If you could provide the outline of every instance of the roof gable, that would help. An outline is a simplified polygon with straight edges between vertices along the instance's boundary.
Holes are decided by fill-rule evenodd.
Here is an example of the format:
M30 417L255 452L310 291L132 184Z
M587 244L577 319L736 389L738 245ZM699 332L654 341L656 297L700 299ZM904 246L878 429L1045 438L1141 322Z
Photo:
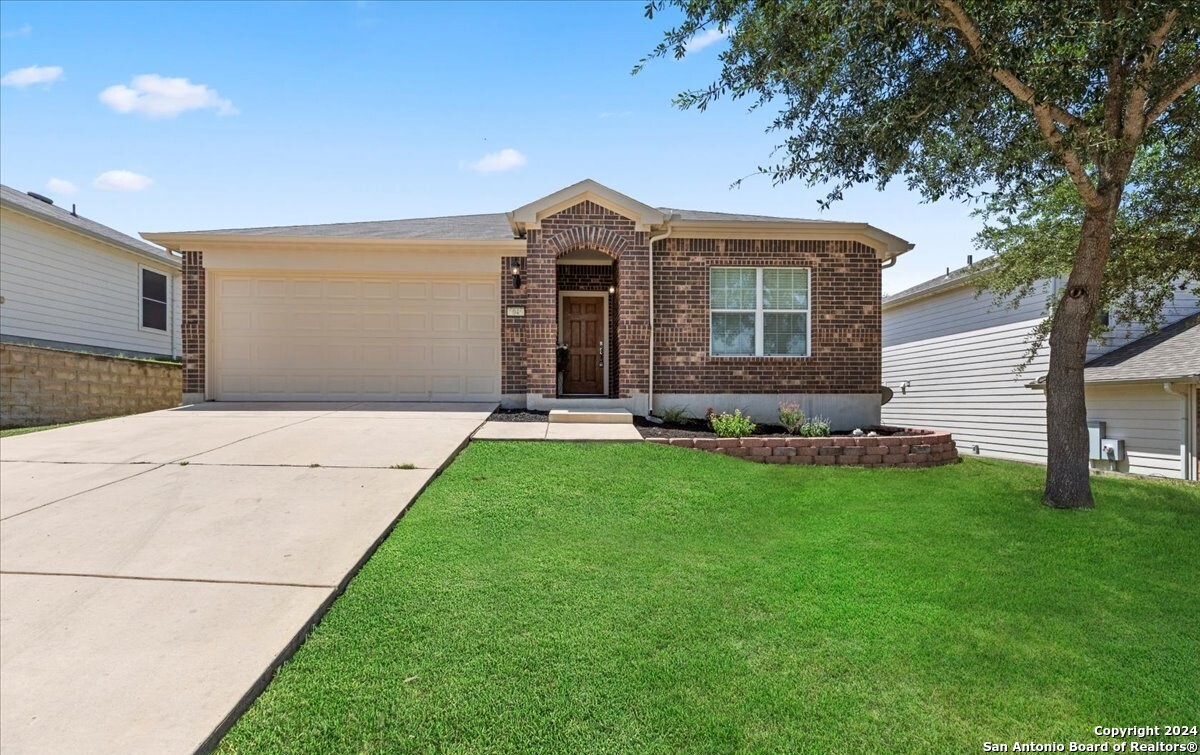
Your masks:
M634 221L639 230L647 230L650 226L663 224L670 215L659 209L645 204L590 179L586 179L522 206L507 214L517 233L529 229L537 229L543 219L569 208L583 201L590 201L615 213Z

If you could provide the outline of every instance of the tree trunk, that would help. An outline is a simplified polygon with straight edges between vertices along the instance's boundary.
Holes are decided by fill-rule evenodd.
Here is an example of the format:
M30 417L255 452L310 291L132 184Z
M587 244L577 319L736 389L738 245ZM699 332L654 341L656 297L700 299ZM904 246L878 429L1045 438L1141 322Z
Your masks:
M1116 202L1112 202L1109 209L1089 209L1085 216L1074 264L1055 313L1049 338L1050 356L1046 385L1048 453L1044 503L1055 508L1091 508L1094 504L1090 484L1090 470L1083 370L1091 327L1097 312L1106 261L1109 254Z

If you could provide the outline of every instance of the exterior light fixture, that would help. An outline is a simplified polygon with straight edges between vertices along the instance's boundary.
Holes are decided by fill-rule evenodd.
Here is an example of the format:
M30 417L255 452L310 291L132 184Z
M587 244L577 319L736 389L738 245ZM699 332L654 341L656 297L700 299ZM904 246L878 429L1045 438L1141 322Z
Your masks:
M519 265L515 264L511 267L512 283L514 289L519 289L521 286L521 269Z
M608 288L608 292L610 295L615 294L616 290L614 285L610 285Z

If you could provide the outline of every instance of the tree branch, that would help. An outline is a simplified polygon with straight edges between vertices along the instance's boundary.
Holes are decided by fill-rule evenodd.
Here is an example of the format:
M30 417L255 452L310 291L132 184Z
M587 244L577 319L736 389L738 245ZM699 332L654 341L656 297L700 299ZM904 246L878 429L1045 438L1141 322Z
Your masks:
M1147 41L1147 50L1140 60L1133 76L1135 84L1130 94L1130 98L1126 113L1123 131L1127 140L1134 142L1139 141L1147 124L1152 123L1156 118L1147 118L1146 107L1148 96L1149 75L1157 63L1158 58L1167 37L1179 14L1178 9L1172 9L1166 16L1162 24L1152 32Z
M1049 143L1054 154L1059 157L1085 205L1094 208L1102 208L1104 203L1088 175L1078 154L1072 149L1063 144L1063 134L1055 123L1071 128L1085 126L1082 121L1059 107L1047 102L1039 102L1034 90L1005 68L994 66L988 63L981 34L978 28L956 0L939 0L939 4L954 20L954 26L964 37L971 51L988 69L990 74L1020 100L1031 107L1039 129Z
M1183 78L1174 85L1168 89L1167 93L1154 104L1146 114L1144 122L1148 125L1153 124L1178 98L1182 96L1190 89L1200 86L1200 66L1194 68Z
M1038 99L1034 90L1006 68L991 65L987 62L981 32L959 3L955 0L939 0L939 5L954 18L952 26L964 36L970 49L988 68L990 74L1020 100L1033 107L1039 106ZM1085 125L1082 120L1053 103L1046 102L1041 104L1054 121L1071 128L1081 128Z

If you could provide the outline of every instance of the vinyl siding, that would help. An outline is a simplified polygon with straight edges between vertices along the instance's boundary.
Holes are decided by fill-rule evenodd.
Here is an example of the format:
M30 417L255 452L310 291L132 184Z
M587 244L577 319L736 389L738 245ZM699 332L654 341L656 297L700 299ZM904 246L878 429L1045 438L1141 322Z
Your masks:
M1167 393L1159 383L1116 386L1089 386L1086 390L1089 420L1106 421L1106 437L1125 440L1127 460L1117 465L1118 471L1178 478L1184 477L1181 454L1186 452L1186 399ZM1109 462L1098 461L1092 464L1097 469L1110 469ZM1191 389L1176 385L1177 390L1186 396Z
M31 218L6 208L0 216L0 324L0 335L66 343L124 351L166 355L179 355L180 279L178 271L113 246ZM170 283L168 308L169 316L167 332L140 329L140 268L144 266L166 274Z
M883 310L883 383L896 393L882 409L883 423L951 430L962 455L976 454L1039 463L1046 462L1045 392L1024 387L1047 373L1050 352L1046 345L1019 375L1015 370L1025 360L1030 334L1040 321L1051 289L1049 283L1014 309L995 306L987 294L978 297L971 287L953 289ZM1108 422L1108 437L1125 438L1129 460L1124 471L1179 477L1181 473L1180 444L1184 426L1182 402L1155 385L1149 387L1136 385L1088 388L1089 416ZM1120 325L1089 348L1089 359L1143 335L1144 329ZM1196 299L1182 295L1163 311L1167 323L1198 311Z
M1045 401L1043 392L1030 390L1024 386L1048 368L1047 349L1037 356L1021 375L1014 372L1025 357L1029 334L1040 320L1046 293L1030 296L1015 309L994 306L986 294L977 297L974 290L966 286L883 311L883 383L894 391L893 399L881 409L884 424L927 427L952 431L962 455L979 454L1031 462L1045 461Z

